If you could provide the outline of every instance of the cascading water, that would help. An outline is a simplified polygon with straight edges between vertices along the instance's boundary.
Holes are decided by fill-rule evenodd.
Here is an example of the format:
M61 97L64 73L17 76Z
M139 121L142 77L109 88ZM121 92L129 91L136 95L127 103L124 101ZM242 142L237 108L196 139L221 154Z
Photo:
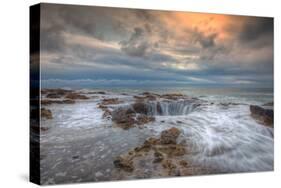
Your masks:
M169 116L186 115L193 111L198 105L198 104L188 101L180 100L182 101L164 101L150 102L146 104L148 109L148 115L155 116Z

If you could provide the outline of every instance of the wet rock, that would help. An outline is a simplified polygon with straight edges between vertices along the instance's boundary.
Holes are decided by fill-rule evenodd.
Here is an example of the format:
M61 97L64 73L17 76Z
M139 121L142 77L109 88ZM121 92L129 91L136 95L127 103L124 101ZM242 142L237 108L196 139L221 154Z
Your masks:
M190 98L188 96L178 93L170 93L172 94L167 94L161 95L161 98L172 100L185 99Z
M49 127L44 127L40 126L40 131L43 131L44 132L49 130Z
M60 98L62 95L55 93L50 93L45 96L48 98Z
M144 92L142 93L141 94L141 95L152 96L161 96L159 94L148 92Z
M136 122L135 123L139 125L143 125L148 123L151 122L155 121L155 117L149 116L142 114L138 115L137 114Z
M140 95L142 96L135 96L133 97L139 100L140 101L144 101L142 102L147 101L153 101L157 100L160 96L160 95L152 93L146 92L145 92Z
M51 119L53 118L51 110L45 108L41 108L41 116L42 118Z
M139 152L147 152L151 150L153 146L153 145L157 144L159 140L155 138L149 138L143 143L144 144L135 148L134 149L134 153L132 154L135 154Z
M170 145L164 144L166 145L159 145L155 147L157 151L161 151L161 152L166 154L166 155L171 157L172 156L183 156L186 152L185 147L183 145L175 144L168 144Z
M160 140L162 144L175 144L177 143L177 139L180 134L180 130L174 127L173 128L163 131L162 131L161 135Z
M79 159L79 155L76 155L72 156L72 159L74 160Z
M132 172L134 169L133 162L132 160L125 157L122 157L120 156L116 158L113 162L115 166L116 167L124 170L128 172Z
M131 108L121 108L114 110L112 113L112 121L116 123L118 126L124 129L127 129L135 126L136 125L143 125L156 120L155 119L155 118L151 116L148 116L144 114L137 114L135 110Z
M137 102L152 101L158 100L157 99L157 97L155 96L135 96L133 97L137 99Z
M254 105L250 105L250 109L252 117L263 124L270 127L274 127L273 126L274 113L272 109L268 109L258 106Z
M110 105L119 104L123 102L121 101L117 98L105 98L105 100L104 98L100 104L100 105L107 106L105 105Z
M104 105L99 104L98 107L99 108L104 111L108 109L108 107Z
M164 156L161 152L157 151L154 153L154 161L152 162L157 163L158 163L162 161L164 158Z
M168 159L166 161L165 159L162 163L163 168L169 169L169 170L177 168L176 167L176 165L171 161L173 160Z
M145 114L149 113L148 112L148 108L146 104L141 102L136 102L138 103L134 103L132 106L132 107L136 113Z
M47 100L41 100L41 105L45 105L58 104L73 104L76 102L73 100L68 100L70 99L62 100L49 100L45 99Z
M132 110L123 108L119 108L121 109L118 109L112 112L112 121L119 125L120 126L125 129L132 127L135 121L134 116L135 118L134 112Z
M42 89L41 92L41 94L48 94L49 96L49 98L58 98L63 96L74 91L70 90L62 89Z
M75 93L70 93L66 95L65 98L74 100L79 99L77 100L81 99L79 100L85 100L90 98L86 96L81 94Z
M229 102L225 103L220 103L221 106L226 107L231 106L242 105L246 105L243 103L236 103L232 102Z
M184 160L182 160L178 163L183 167L188 167L188 162Z
M88 92L88 94L96 94L105 95L107 93L103 91L96 91L94 92Z
M177 157L185 155L186 153L185 146L180 144L174 143L176 144L165 144L161 143L161 138L156 138L153 137L146 139L144 143L140 146L137 147L123 155L119 157L117 161L115 161L117 168L122 163L129 164L130 168L138 168L138 170L140 170L139 168L145 168L145 165L158 165L163 166L168 174L175 175L179 174L175 164L172 160L178 161ZM166 132L171 132L175 135L179 135L176 130L172 128L171 130L166 130ZM130 166L134 164L139 166Z
M111 111L107 109L105 110L104 111L104 112L102 116L102 118L106 119L104 118L109 119L110 119L112 115Z

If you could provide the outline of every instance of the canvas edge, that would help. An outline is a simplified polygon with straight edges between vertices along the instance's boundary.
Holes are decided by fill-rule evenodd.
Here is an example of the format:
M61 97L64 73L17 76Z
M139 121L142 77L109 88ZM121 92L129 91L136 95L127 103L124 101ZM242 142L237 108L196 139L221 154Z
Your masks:
M30 131L29 129L30 137L30 142L29 171L29 181L36 184L41 185L40 170L40 26L41 4L36 4L29 7L29 22L30 20L29 26L30 44L29 48L30 52L30 63L29 61L30 69L29 75L30 77L30 84L29 88L30 94L29 93L30 101L29 111L30 113Z

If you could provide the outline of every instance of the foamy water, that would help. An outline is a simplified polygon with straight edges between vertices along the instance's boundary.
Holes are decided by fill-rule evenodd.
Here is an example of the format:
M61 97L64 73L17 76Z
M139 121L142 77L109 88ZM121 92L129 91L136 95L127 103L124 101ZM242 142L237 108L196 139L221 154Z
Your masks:
M53 120L42 120L41 123L43 127L50 127L50 129L42 134L41 139L41 158L42 182L46 184L70 182L92 181L111 180L115 178L115 168L112 162L115 157L133 148L142 144L146 138L153 136L159 136L161 131L173 127L179 128L182 132L178 141L185 141L188 146L188 154L183 157L194 164L198 164L210 168L215 169L217 173L222 173L273 170L273 142L274 133L273 129L260 124L251 117L249 109L249 104L256 104L260 105L265 102L269 102L273 95L258 95L254 99L252 93L248 95L244 93L234 96L210 95L204 95L200 96L202 105L197 105L193 103L178 101L174 103L169 103L161 102L162 113L158 113L153 102L151 105L151 114L156 117L156 121L145 125L142 129L138 128L133 128L126 130L117 127L109 120L102 118L103 111L97 107L98 103L104 98L118 98L124 102L111 107L116 108L128 105L134 102L133 95L139 92L137 89L132 95L128 91L126 95L119 92L111 92L104 95L87 95L93 98L89 100L79 101L74 104L54 104L47 107L52 111L53 116ZM238 104L232 105L225 105L226 102L235 102ZM83 90L83 92L89 92L89 90ZM133 174L131 178L136 178Z

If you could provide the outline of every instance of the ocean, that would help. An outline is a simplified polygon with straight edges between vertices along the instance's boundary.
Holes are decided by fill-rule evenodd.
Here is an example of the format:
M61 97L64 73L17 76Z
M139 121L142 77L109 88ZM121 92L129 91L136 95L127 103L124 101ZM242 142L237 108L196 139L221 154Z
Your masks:
M41 132L40 144L41 148L41 160L42 180L43 184L75 182L98 181L164 177L162 176L157 165L144 160L145 165L130 173L117 170L113 163L115 158L140 145L149 137L159 137L162 131L176 126L181 131L179 142L185 143L188 153L181 157L194 167L202 166L207 170L194 171L193 175L246 172L267 171L273 170L274 152L274 129L263 125L252 117L249 109L249 105L262 105L273 101L273 89L234 88L186 87L147 87L121 88L111 88L77 89L74 91L91 98L87 100L78 100L73 104L53 104L45 106L52 111L53 119L41 119L41 127L48 127L48 131ZM160 102L161 113L157 112L154 102L149 103L151 109L149 113L155 117L155 121L148 123L141 127L135 127L125 130L115 126L111 119L103 118L103 110L98 107L102 100L116 98L123 102L119 104L108 105L110 110L127 107L136 101L134 96L141 96L144 91L161 95L169 93L179 93L189 96L192 100L188 101L179 100L171 102L162 100ZM42 100L48 99L44 93L41 97ZM97 94L101 90L105 94ZM196 103L194 103L192 98L196 98Z

